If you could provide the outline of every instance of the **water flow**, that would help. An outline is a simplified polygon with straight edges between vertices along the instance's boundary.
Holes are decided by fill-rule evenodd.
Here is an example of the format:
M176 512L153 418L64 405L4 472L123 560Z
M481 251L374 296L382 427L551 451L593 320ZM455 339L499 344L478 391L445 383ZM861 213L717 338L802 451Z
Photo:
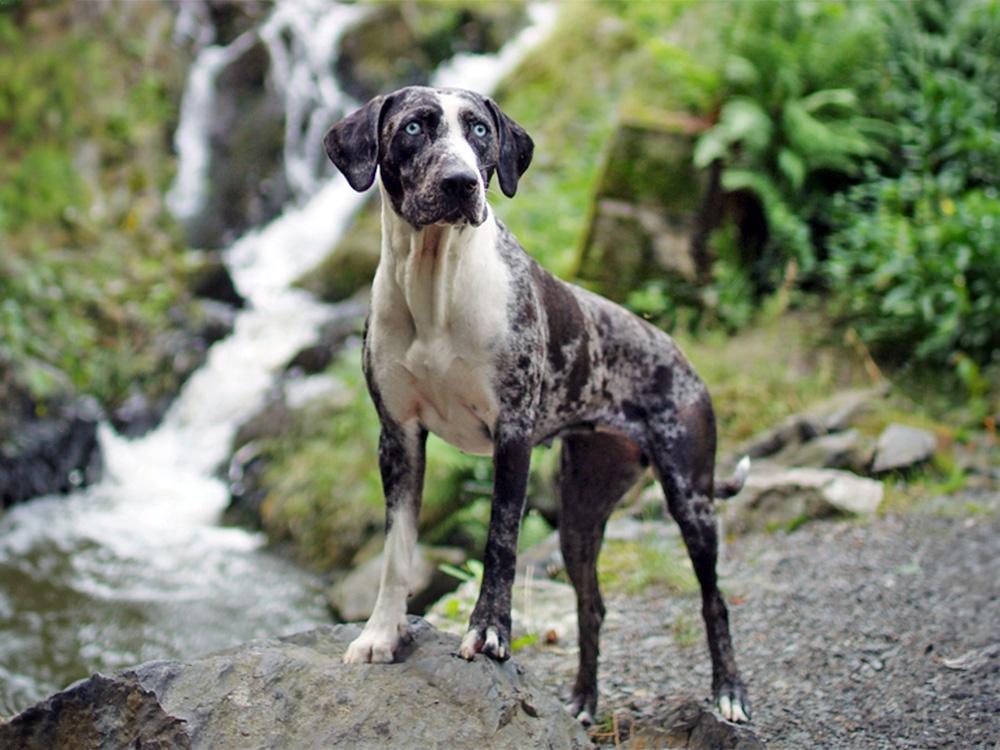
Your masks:
M328 619L318 580L264 550L262 535L216 525L228 498L225 486L214 474L225 457L236 427L258 409L277 369L302 347L314 340L319 324L337 312L289 285L328 253L363 200L339 176L326 181L304 204L290 208L270 224L241 238L226 253L235 282L250 304L236 319L234 333L212 347L206 363L187 382L159 428L143 438L129 441L103 425L99 434L107 465L103 482L70 496L44 498L16 507L0 520L0 715L9 714L93 671L118 669L144 660L195 655L250 639L303 628ZM329 69L340 27L358 16L355 9L332 6L304 0L279 4L259 34L301 40L290 46L285 71L323 69L321 49ZM534 14L532 25L495 56L464 56L439 73L435 81L489 90L551 21L551 14ZM187 140L207 142L208 117L191 102L214 85L212 78L243 37L225 48L205 47L192 68L179 129ZM301 102L324 102L331 121L349 103L329 76L288 73L288 98ZM181 169L192 174L203 153L189 147L180 149Z

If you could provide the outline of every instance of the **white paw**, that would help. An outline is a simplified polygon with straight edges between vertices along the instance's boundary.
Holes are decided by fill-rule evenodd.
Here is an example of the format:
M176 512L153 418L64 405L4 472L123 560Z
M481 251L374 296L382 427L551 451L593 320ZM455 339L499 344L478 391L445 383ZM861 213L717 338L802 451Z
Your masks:
M467 660L472 660L476 653L480 652L483 644L483 640L479 632L476 628L471 628L463 638L460 646L459 653L461 657Z
M506 641L500 634L496 627L488 626L485 632L485 636L476 628L471 628L464 637L460 646L459 655L466 660L472 660L476 653L481 653L498 661L505 661L510 654Z
M720 712L725 719L732 722L741 723L749 721L749 712L745 710L739 698L731 698L727 695L722 695L719 699L718 704Z
M348 664L367 663L389 663L393 661L395 650L401 640L397 629L389 630L376 630L370 631L366 629L361 635L350 644L343 657L343 662Z

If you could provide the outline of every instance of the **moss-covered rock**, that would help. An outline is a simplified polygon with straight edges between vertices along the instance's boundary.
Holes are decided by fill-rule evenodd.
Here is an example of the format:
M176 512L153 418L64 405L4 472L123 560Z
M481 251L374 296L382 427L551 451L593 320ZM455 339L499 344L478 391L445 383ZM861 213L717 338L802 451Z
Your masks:
M690 285L709 270L694 238L705 237L711 228L705 221L718 220L720 211L705 205L708 200L721 201L721 195L709 172L695 170L692 155L697 137L707 126L707 122L679 114L662 114L654 118L621 120L616 128L594 191L590 223L582 246L579 276L608 297L621 302L647 279L668 274Z
M372 97L407 85L426 84L439 64L459 53L487 53L496 51L523 26L526 20L523 2L488 3L464 2L430 5L397 0L378 4L362 22L343 40L335 69L343 86L356 99L364 101Z
M366 202L350 226L330 253L318 266L299 279L297 284L326 302L339 302L350 297L370 285L379 261L380 249L380 201L377 195L373 195Z

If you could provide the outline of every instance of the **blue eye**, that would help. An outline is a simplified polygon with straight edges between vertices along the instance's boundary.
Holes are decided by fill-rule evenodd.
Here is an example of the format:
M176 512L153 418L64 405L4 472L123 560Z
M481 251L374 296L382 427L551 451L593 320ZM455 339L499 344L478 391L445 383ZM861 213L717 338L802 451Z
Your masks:
M412 121L406 125L404 129L405 133L412 136L417 135L423 130L421 126L417 121Z
M488 131L487 127L481 123L476 123L472 129L473 133L478 137L484 137L487 135Z

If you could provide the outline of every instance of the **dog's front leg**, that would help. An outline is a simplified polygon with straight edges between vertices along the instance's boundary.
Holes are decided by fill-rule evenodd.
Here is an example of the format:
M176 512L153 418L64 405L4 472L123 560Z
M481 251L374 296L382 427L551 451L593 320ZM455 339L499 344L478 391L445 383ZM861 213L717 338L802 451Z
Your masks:
M466 659L472 659L478 651L501 661L510 657L511 597L515 570L519 527L524 506L532 447L526 434L516 434L505 438L497 438L494 449L494 486L490 524L484 558L484 575L479 597L470 620L470 627L461 644L460 655Z
M374 609L360 636L350 644L344 656L345 663L392 662L396 648L406 629L406 603L409 592L409 576L417 535L425 461L426 432L416 421L404 426L384 417L379 442L379 463L386 503L386 535L379 591Z

